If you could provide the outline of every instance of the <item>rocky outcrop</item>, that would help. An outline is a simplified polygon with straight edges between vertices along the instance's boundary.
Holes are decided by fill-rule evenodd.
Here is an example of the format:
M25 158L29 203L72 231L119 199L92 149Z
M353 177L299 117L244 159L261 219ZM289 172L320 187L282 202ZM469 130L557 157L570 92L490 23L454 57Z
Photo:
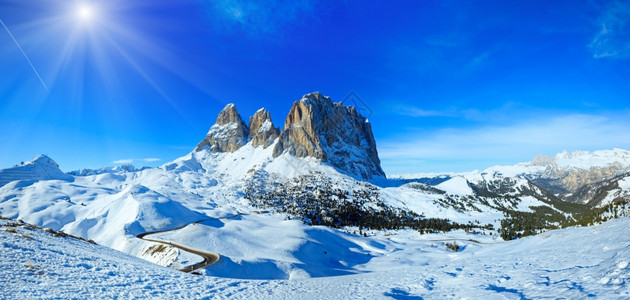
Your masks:
M233 152L237 150L247 143L248 131L246 125L238 113L234 104L228 104L219 114L214 125L210 129L207 134L205 139L200 142L194 151L198 151L208 146L211 152Z
M330 98L317 92L306 95L300 100L294 103L286 119L285 124L273 152L274 158L286 152L297 157L312 157L322 160L342 172L361 179L371 179L375 177L384 177L377 151L370 124L366 118L359 114L353 106L345 106L341 103L333 103Z
M252 145L256 147L261 146L265 148L269 147L276 139L279 135L280 132L278 128L273 125L270 114L265 108L260 108L250 119L249 126L249 130L248 140L252 142Z

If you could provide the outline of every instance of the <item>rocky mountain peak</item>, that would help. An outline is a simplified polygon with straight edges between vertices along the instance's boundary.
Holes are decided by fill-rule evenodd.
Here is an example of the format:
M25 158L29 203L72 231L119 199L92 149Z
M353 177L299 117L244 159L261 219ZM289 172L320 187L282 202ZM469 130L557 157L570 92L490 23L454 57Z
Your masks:
M247 126L239 114L234 104L227 104L219 114L214 125L210 129L207 134L205 139L200 142L194 151L198 151L208 146L211 152L233 152L237 150L247 143Z
M222 109L217 118L215 124L222 125L226 125L234 123L239 123L243 122L243 121L237 110L235 105L233 103L229 103Z
M254 147L261 146L266 148L272 144L279 135L280 132L278 128L273 125L270 114L265 108L261 108L250 118L249 125L249 130L248 141L249 139Z
M358 113L353 106L344 106L341 102L333 103L330 97L324 96L318 91L304 96L294 103L285 121L285 126L281 132L273 153L274 158L286 152L297 157L313 157L326 162L337 169L349 175L364 179L384 176L378 155L370 124L366 118Z
M535 166L544 166L542 167L550 166L556 163L554 157L538 154L531 162L531 164Z
M385 176L381 167L370 123L353 106L344 106L341 102L335 103L330 98L318 92L314 92L303 96L300 100L294 102L290 111L285 120L282 131L273 125L269 111L263 108L257 111L249 120L249 126L242 120L233 104L229 104L220 112L215 124L211 127L205 139L200 142L194 151L199 151L207 147L213 152L233 152L250 142L252 146L267 148L275 143L272 154L274 158L286 153L298 157L314 157L344 173L359 179L371 179Z

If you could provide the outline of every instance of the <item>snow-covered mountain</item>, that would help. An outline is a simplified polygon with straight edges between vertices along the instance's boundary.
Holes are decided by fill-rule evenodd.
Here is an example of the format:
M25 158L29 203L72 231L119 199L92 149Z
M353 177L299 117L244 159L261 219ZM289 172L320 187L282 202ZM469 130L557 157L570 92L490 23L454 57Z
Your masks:
M630 191L625 183L630 180L630 151L619 149L612 150L602 150L591 152L583 151L565 152L559 153L553 157L540 155L536 156L532 161L511 166L496 166L480 171L463 173L425 174L414 174L391 176L390 178L421 181L434 181L452 177L465 177L472 181L479 181L480 175L500 178L522 178L552 193L559 199L568 202L586 204L590 206L603 207L617 200L630 201Z
M598 220L589 206L561 201L558 195L536 181L542 178L551 178L551 170L587 170L616 166L612 176L622 171L625 160L622 150L612 150L619 160L607 158L589 165L584 153L570 157L581 162L580 169L570 164L568 158L545 159L509 167L496 167L467 173L434 175L422 178L398 178L386 180L381 169L369 122L354 110L318 93L312 93L294 103L282 131L272 125L270 112L261 109L245 123L232 103L224 108L204 139L189 154L156 168L123 172L97 172L93 174L64 174L52 159L42 155L23 165L0 171L0 215L40 226L62 231L164 266L181 269L199 261L199 256L175 244L220 254L220 260L202 270L208 275L246 279L293 279L365 273L388 264L388 257L397 246L385 240L428 239L423 234L431 234L433 239L454 238L494 243L579 223L583 220ZM627 199L628 179L622 175L591 184L608 182L604 203L612 203L616 198ZM606 217L624 215L629 208L626 204L607 211ZM598 157L613 155L603 151ZM142 238L149 232L153 240Z
M576 151L571 154L564 152L559 154L552 160L539 157L531 162L540 166L544 166L544 171L529 175L530 179L539 185L548 189L565 201L588 204L601 207L618 198L628 200L627 195L630 191L624 189L623 183L620 187L615 183L630 176L630 151L614 149L591 152Z
M331 99L316 92L304 96L299 100L295 102L286 118L284 127L281 131L273 125L270 114L266 109L262 108L251 117L249 126L243 121L234 104L229 104L220 112L215 124L211 127L206 137L198 145L195 150L209 149L212 153L223 152L232 153L246 145L259 146L266 148L273 145L273 158L279 157L286 153L299 158L312 157L334 168L343 173L362 180L382 179L385 175L381 168L375 142L369 121L357 112L356 108L349 106L345 106L341 103L333 103Z

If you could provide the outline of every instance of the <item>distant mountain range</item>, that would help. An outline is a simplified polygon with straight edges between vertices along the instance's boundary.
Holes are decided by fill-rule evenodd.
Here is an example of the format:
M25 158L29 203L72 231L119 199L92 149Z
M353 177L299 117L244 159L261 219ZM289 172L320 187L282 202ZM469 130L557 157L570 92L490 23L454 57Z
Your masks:
M629 184L630 180L630 151L618 149L589 152L585 151L563 152L558 154L554 157L540 155L535 157L532 161L511 166L495 166L484 170L465 173L419 174L397 175L389 177L409 180L414 179L422 181L434 181L453 176L460 176L473 178L482 175L489 175L502 177L523 178L540 187L552 192L558 199L569 202L587 204L591 206L603 207L616 200L630 200Z
M69 175L78 176L89 176L102 174L107 173L116 173L137 172L141 171L151 168L147 167L136 168L135 166L129 164L125 165L110 167L105 167L97 169L81 169L68 172Z

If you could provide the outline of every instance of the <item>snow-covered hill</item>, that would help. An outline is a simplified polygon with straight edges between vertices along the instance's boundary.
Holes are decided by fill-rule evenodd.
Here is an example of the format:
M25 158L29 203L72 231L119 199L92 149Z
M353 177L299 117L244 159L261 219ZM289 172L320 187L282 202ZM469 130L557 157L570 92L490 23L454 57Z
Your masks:
M25 183L30 182L30 183L41 180L64 180L69 181L73 180L72 176L65 174L60 170L58 164L46 155L38 155L30 161L14 166L15 167L0 170L0 187L1 187L12 181L19 180Z
M630 227L630 218L626 217L591 227L563 229L514 241L499 243L484 239L479 243L463 240L457 240L458 236L444 236L441 241L433 241L434 237L420 236L412 232L398 232L392 235L379 235L367 238L345 236L347 245L364 247L371 246L371 253L353 252L338 264L356 269L358 274L342 276L285 280L253 280L190 275L161 267L108 248L65 237L54 237L50 234L10 220L0 220L0 275L3 283L0 287L0 297L5 298L215 298L233 298L248 299L259 298L310 299L351 298L438 299L455 298L518 299L555 298L582 299L586 298L623 299L630 298L630 237L622 233ZM324 252L313 245L303 252L304 256L314 256L313 263L338 260L334 251ZM322 248L329 251L343 235L333 234L322 240ZM229 260L212 267L218 272L238 274ZM445 247L446 242L459 244L460 252L452 252ZM265 234L272 233L276 227L268 230ZM305 238L315 238L314 234Z

